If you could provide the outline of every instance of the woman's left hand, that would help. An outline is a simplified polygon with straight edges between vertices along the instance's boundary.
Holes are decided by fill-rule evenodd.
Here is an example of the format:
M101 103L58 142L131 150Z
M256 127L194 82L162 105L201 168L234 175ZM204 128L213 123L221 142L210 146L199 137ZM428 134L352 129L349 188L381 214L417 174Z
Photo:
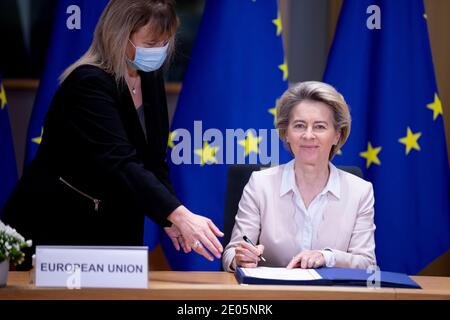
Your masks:
M317 250L306 250L293 257L289 264L287 266L288 269L297 268L301 268L305 269L310 268L317 268L321 267L325 265L325 258L323 254L319 251Z

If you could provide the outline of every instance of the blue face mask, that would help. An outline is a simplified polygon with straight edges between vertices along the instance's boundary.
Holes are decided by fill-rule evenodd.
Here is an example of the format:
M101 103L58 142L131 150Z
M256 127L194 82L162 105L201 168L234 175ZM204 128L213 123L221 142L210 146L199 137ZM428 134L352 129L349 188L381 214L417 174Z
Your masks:
M136 51L134 61L127 59L130 64L136 69L140 70L144 72L149 72L154 71L160 68L164 62L167 56L168 46L168 42L164 47L145 48L141 47L137 47L129 40L131 44L135 47Z

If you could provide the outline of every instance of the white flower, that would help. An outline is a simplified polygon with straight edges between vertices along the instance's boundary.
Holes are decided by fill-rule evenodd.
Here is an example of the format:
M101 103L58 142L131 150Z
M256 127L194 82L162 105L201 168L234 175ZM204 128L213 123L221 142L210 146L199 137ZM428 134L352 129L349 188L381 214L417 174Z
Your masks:
M9 258L11 262L17 265L23 262L24 258L24 253L20 250L23 248L32 246L32 241L30 240L25 241L25 238L21 235L13 228L7 225L0 221L0 263L4 260Z

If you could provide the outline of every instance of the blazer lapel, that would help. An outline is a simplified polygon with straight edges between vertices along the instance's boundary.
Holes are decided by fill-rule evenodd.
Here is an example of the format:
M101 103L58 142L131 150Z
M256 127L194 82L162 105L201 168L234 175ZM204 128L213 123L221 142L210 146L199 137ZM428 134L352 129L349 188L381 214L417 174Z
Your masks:
M163 80L159 78L162 75L157 72L144 73L140 71L141 79L141 83L145 115L147 135L147 142L149 151L163 150L164 154L167 147L168 133L169 129L166 98L165 97L164 86L161 84Z
M342 210L341 206L341 202L332 195L328 194L329 198L328 203L318 227L317 236L313 241L312 246L313 249L322 249L326 247L334 248L336 246L340 231L340 225L342 218L341 214Z
M156 109L157 105L155 97L157 93L155 86L155 81L151 81L154 76L154 72L148 73L140 72L143 104L145 115L146 130L148 147L151 149L155 147L154 142L154 136L157 131L158 133L158 121L154 121L157 119Z
M143 130L138 117L134 103L126 83L122 83L119 87L120 95L122 103L121 104L121 111L123 115L123 122L127 132L129 133L130 142L135 145L138 153L143 153L145 149L146 145L146 141Z

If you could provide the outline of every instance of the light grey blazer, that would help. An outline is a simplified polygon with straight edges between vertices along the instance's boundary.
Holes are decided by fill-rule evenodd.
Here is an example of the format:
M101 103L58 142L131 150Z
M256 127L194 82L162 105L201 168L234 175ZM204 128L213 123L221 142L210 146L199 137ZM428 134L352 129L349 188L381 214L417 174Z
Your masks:
M252 173L251 177L244 189L240 202L230 242L224 250L222 263L225 270L232 271L231 267L235 254L235 247L245 234L256 244L263 244L265 248L263 255L267 261L260 261L260 266L285 267L298 252L298 245L296 245L296 224L294 223L295 205L292 199L292 191L285 193L281 192L281 184L286 164ZM350 173L337 169L340 188L340 196L336 197L329 193L328 203L323 213L322 220L312 241L311 250L331 249L335 257L335 267L360 268L366 268L370 265L376 265L374 231L375 233L374 214L374 197L372 184Z

